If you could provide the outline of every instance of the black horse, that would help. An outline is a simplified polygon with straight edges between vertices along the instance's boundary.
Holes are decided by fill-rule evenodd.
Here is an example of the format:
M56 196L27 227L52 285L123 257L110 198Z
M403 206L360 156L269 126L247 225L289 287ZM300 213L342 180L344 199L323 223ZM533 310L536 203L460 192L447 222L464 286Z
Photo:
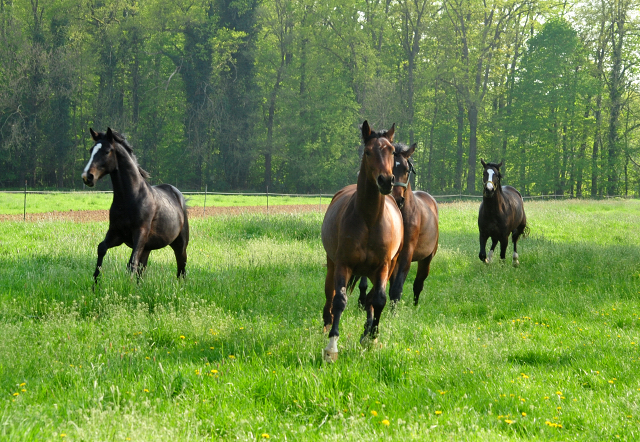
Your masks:
M480 163L484 166L483 181L483 200L480 206L478 220L478 224L480 235L480 251L479 256L480 260L487 263L491 262L493 252L498 242L500 243L500 258L504 260L505 258L509 235L512 234L513 250L513 265L518 267L519 263L517 249L517 241L522 234L528 234L522 196L516 189L510 186L502 186L500 181L502 177L500 171L502 163L485 163L482 158ZM490 237L492 242L489 254L486 253L486 243Z
M166 184L152 186L145 180L150 176L138 164L130 146L122 135L108 128L106 133L97 133L90 128L90 132L95 144L91 149L91 156L82 174L82 179L87 186L93 187L100 178L107 174L111 176L113 188L113 200L109 214L110 225L105 238L98 246L98 257L94 277L96 284L104 257L108 249L119 246L123 243L133 249L128 265L129 270L140 275L146 266L151 251L170 245L175 254L177 262L177 278L184 277L187 258L186 250L189 239L189 231L186 202L182 194L173 186Z

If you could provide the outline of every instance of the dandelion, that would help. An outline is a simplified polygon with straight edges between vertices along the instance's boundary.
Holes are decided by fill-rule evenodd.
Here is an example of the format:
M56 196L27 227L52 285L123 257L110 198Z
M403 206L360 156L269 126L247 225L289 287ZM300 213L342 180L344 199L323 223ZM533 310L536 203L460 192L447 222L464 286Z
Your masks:
M15 393L13 393L13 395L14 397L19 396L19 393L17 392Z
M218 370L214 369L213 370L212 368L211 373L216 374L218 373Z
M26 389L22 388L24 389L21 389L22 392L26 392Z
M562 392L560 391L556 391L557 396L558 395L562 395Z
M390 424L389 420L385 419L381 421L382 424L386 426L389 426Z
M66 434L65 433L61 433L60 436L62 438L66 437Z
M232 355L227 356L231 359L235 359L235 357L236 356Z
M370 413L375 417L378 415L377 411L373 410L372 409Z
M559 406L555 409L560 410L561 410L561 407Z
M522 412L521 415L524 417L526 417L527 413L526 415L526 412Z
M260 436L262 436L262 438L268 439L270 438L269 434L265 433L264 433Z
M22 387L26 386L26 383L24 382L22 383L18 386Z
M508 424L511 424L515 422L514 420L507 419L506 418L504 422Z
M185 336L184 335L180 335L180 339L184 340L185 338Z
M149 391L146 387L143 391L146 393L150 392Z
M440 410L436 410L435 413L437 415L441 415L442 413L442 411Z

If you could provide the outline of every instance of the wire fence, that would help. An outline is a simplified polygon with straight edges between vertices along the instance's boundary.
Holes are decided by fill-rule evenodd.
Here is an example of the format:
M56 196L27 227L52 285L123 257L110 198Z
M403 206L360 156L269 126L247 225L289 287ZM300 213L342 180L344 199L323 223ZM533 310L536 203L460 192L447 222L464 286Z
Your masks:
M205 191L186 191L182 192L187 198L196 196L205 198L201 205L190 205L190 209L202 208L202 213L204 217L207 207L217 206L217 204L209 202L209 206L207 206L207 197L211 198L216 196L249 197L259 198L252 200L250 206L265 206L268 214L270 206L296 204L289 201L284 204L280 198L301 199L307 200L302 204L308 205L317 204L321 211L323 204L327 205L334 194L329 193L304 194L292 193L248 192L210 192L205 189ZM23 220L26 220L27 210L29 203L29 195L83 195L112 194L112 190L73 190L69 191L59 190L28 190L25 186L25 190L0 190L0 194L24 195L23 200ZM431 195L439 202L470 201L482 199L482 195L475 195L462 193L452 194ZM524 195L523 200L575 200L580 199L567 195L549 194L545 195ZM618 195L616 196L603 196L598 199L633 199L637 197ZM277 198L274 204L273 197ZM273 199L270 204L269 198Z

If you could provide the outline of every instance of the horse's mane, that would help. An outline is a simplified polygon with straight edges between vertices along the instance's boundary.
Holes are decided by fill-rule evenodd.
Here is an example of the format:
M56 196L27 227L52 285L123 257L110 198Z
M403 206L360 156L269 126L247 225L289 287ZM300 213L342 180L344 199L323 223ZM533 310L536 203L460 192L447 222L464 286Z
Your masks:
M132 159L139 172L144 179L150 178L150 174L139 165L136 157L131 146L123 135L116 131L112 130L112 133L115 141L116 141L125 149Z

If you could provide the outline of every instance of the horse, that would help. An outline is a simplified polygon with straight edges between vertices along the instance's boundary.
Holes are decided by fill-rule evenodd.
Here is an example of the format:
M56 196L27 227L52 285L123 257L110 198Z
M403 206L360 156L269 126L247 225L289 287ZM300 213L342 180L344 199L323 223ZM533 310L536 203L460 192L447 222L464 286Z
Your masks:
M494 249L499 241L500 245L500 257L503 261L505 258L509 234L512 234L513 250L513 266L517 267L520 263L517 251L517 242L522 233L526 237L529 231L526 218L522 196L513 186L502 186L500 169L502 163L487 163L481 158L481 163L484 168L483 177L483 199L479 209L478 224L480 235L480 248L479 259L487 264L491 262ZM486 244L489 237L492 241L489 254L486 253Z
M324 330L329 330L329 343L323 351L323 360L334 363L338 356L339 321L347 303L347 290L352 291L359 277L367 277L374 284L364 302L367 317L360 343L365 345L376 338L381 314L386 304L386 285L394 269L398 255L402 247L403 235L402 215L391 195L395 178L393 174L394 149L392 145L396 124L386 131L375 132L365 120L361 127L364 148L357 183L345 187L335 194L325 214L321 230L321 236L327 259L327 272L325 282L325 305L323 310Z
M415 172L411 159L417 145L415 143L410 147L401 143L394 143L394 162L393 173L396 178L394 185L393 196L401 212L403 219L404 235L403 246L390 281L389 297L394 305L400 300L404 284L412 262L418 262L417 274L413 285L414 305L418 306L419 298L430 270L430 264L438 249L439 230L438 225L438 207L434 198L429 194L423 191L411 191L410 174ZM362 278L359 285L360 293L359 301L362 306L367 287L367 278Z
M187 258L186 250L189 239L189 230L186 201L180 191L172 185L166 184L151 186L146 180L150 175L140 167L130 145L122 135L108 128L106 133L97 133L90 128L91 136L95 143L91 150L90 158L82 174L82 179L87 186L93 187L98 180L109 173L113 188L113 199L109 214L109 227L104 240L98 246L97 252L98 256L93 283L97 284L103 260L107 250L125 243L132 251L127 267L132 272L140 276L146 266L150 252L168 245L173 249L177 263L177 278L184 277Z

